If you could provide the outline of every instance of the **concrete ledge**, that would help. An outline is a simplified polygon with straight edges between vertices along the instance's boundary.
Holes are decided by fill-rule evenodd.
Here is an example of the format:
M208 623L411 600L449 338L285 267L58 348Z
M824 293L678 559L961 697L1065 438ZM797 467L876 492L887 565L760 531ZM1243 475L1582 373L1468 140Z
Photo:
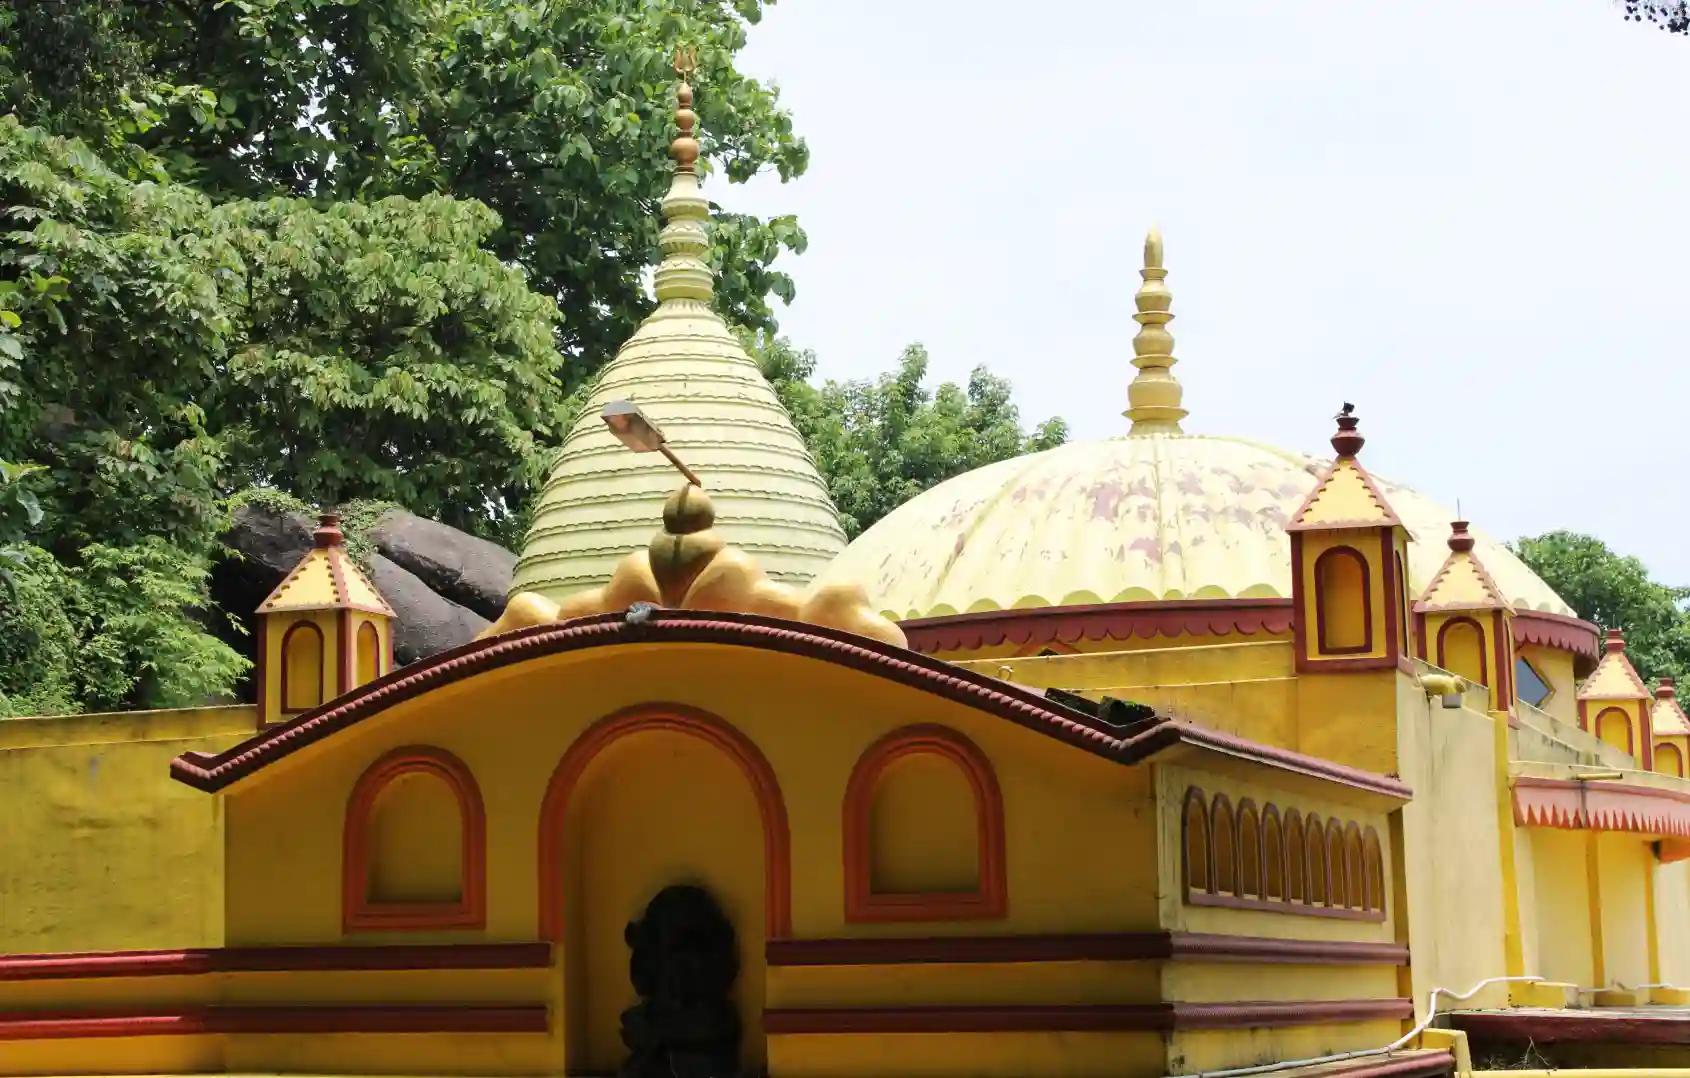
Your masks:
M1576 1003L1577 986L1570 983L1539 981L1535 982L1517 982L1509 985L1509 1006L1555 1009L1564 1009Z

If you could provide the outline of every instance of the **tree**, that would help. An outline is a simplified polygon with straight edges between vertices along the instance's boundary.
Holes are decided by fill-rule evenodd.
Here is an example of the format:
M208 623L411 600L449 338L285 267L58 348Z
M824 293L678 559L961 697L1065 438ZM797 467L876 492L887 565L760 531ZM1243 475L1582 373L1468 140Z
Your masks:
M479 201L494 212L486 243L498 257L524 267L531 288L555 301L563 314L553 330L577 383L604 363L650 308L641 280L655 246L673 100L672 51L681 42L696 48L704 161L737 181L769 168L787 179L804 171L809 154L772 90L738 73L732 64L765 0L572 0L232 0L226 3L152 3L141 0L0 0L0 41L27 29L31 48L0 50L0 108L11 106L26 123L83 139L110 159L122 147L129 170L158 177L161 169L216 199L288 196L324 203L440 194ZM794 219L717 215L721 308L734 322L772 330L771 295L790 301L793 283L770 265L783 250L802 250L804 238Z
M1625 630L1628 655L1644 678L1682 677L1690 672L1690 613L1684 608L1690 589L1656 583L1638 558L1615 553L1598 538L1566 531L1554 531L1517 540L1510 546L1532 570L1573 607L1578 616L1604 627Z
M931 391L924 386L930 357L919 343L906 347L895 370L876 379L812 384L815 354L794 349L786 340L765 335L750 346L811 450L850 537L855 537L897 506L943 480L996 461L1061 445L1067 438L1067 426L1060 418L1047 419L1030 433L1023 432L1008 382L977 366L965 388L948 382Z
M1626 19L1633 21L1650 23L1670 33L1685 35L1690 33L1690 0L1622 0Z
M202 549L222 497L251 484L274 486L321 505L360 496L386 499L484 535L504 535L569 418L560 357L551 344L556 308L482 245L495 222L484 206L435 196L318 205L299 199L213 201L187 185L129 181L108 169L84 146L0 119L0 199L12 224L0 260L23 284L12 291L15 402L0 421L0 456L46 465L41 501L58 530L53 549L158 535Z

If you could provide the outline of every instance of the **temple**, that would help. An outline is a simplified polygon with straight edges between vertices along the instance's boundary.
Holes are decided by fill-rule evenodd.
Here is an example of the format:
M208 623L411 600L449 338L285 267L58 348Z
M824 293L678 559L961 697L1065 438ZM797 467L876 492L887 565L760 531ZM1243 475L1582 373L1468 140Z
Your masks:
M1436 502L1368 470L1360 412L1332 388L1330 450L1309 454L1204 432L1177 379L1167 252L1156 231L1145 242L1121 435L994 463L926 490L847 545L818 472L772 390L715 310L691 87L681 87L653 311L605 370L542 490L505 615L477 641L396 669L391 611L325 515L311 552L258 611L256 704L0 722L0 1075L267 1074L850 1076L1452 1075L1501 1059L1565 1067L1690 1065L1690 724L1670 682L1649 687L1628 660L1623 635L1584 622L1510 551Z

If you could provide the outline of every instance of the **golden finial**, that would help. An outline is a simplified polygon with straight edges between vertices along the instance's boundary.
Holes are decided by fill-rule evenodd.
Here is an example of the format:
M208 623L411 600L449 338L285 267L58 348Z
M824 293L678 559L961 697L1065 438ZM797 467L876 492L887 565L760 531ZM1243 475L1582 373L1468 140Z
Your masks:
M678 171L692 172L700 151L700 145L693 133L697 118L696 113L692 110L693 94L689 79L697 70L696 49L683 47L677 49L673 63L673 69L681 80L677 90L677 106L674 116L680 134L671 143L670 154L675 160Z
M1166 327L1171 320L1171 294L1165 285L1164 246L1160 230L1152 227L1147 235L1144 246L1143 283L1135 295L1136 314L1134 318L1142 327L1133 339L1134 365L1138 372L1129 387L1129 407L1124 414L1132 420L1131 434L1182 433L1180 422L1188 413L1181 407L1182 389L1170 370L1176 361L1172 354L1174 340Z

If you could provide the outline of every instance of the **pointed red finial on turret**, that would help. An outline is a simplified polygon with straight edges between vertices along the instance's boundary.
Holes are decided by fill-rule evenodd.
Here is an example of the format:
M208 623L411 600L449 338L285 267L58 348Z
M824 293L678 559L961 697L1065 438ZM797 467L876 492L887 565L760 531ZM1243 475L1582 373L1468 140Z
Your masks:
M1675 678L1663 677L1659 681L1654 694L1657 699L1664 700L1671 700L1676 698Z
M336 512L322 512L319 517L319 525L313 532L314 545L319 548L325 548L343 545L344 535L339 526L341 516Z
M1612 654L1624 653L1625 647L1625 641L1622 629L1607 629L1604 646L1606 652Z
M1358 432L1359 417L1354 414L1354 405L1345 401L1336 418L1338 429L1331 439L1331 444L1339 457L1355 458L1365 443L1365 438Z

